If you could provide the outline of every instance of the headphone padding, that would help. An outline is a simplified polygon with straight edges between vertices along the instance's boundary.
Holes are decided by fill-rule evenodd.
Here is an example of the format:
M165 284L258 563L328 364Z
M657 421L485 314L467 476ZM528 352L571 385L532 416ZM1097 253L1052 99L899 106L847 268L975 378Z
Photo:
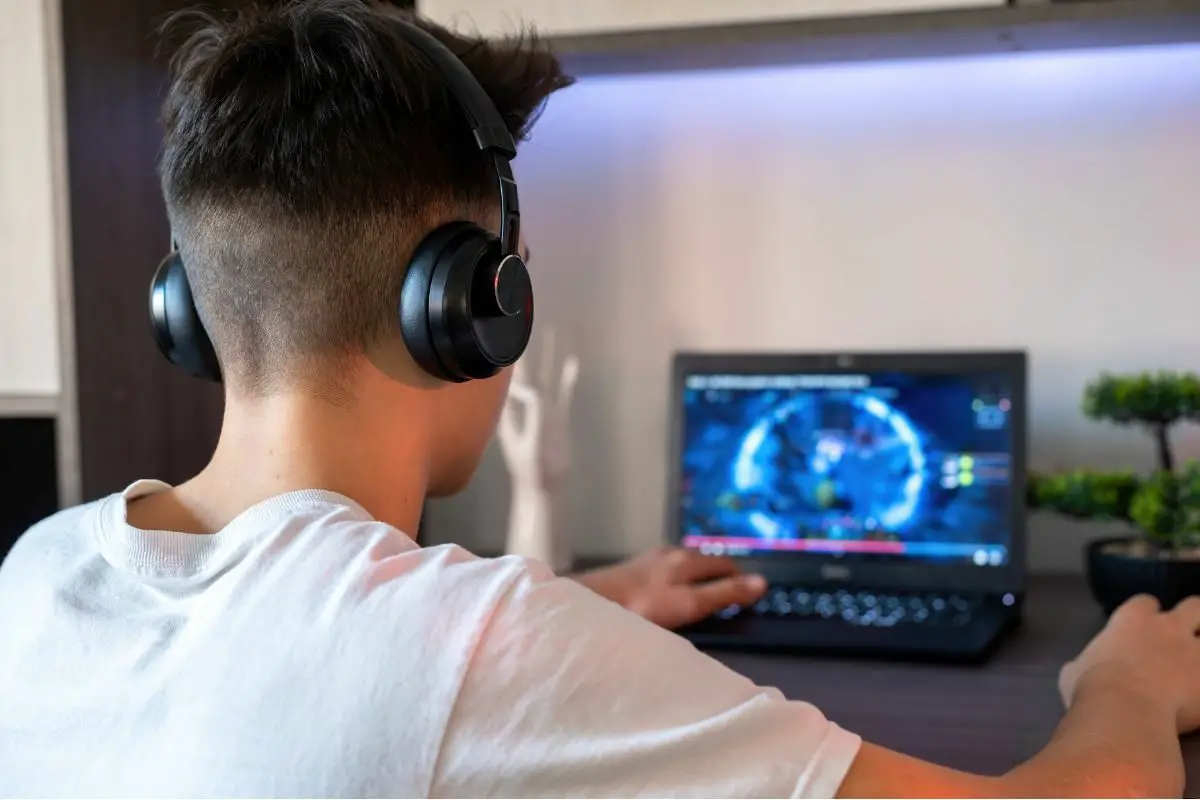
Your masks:
M196 311L194 300L182 261L178 253L174 251L161 262L152 279L150 289L150 311L156 341L160 350L170 362L180 367L193 376L216 382L221 382L221 369L213 346Z
M454 363L447 363L437 345L429 313L430 293L435 274L446 266L470 240L490 241L494 237L475 224L461 221L442 226L425 237L416 248L402 285L399 307L401 333L409 353L421 368L434 377L451 382L465 382L470 377L459 373Z

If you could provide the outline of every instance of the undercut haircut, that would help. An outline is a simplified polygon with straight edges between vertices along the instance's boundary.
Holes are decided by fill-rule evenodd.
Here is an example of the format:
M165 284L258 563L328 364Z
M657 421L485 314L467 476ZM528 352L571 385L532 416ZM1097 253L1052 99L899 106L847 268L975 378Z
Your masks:
M456 34L385 2L369 0L279 0L249 4L224 18L190 11L168 20L166 35L181 42L171 61L171 83L163 106L164 141L158 165L167 209L200 316L218 354L226 383L251 394L268 394L329 373L324 367L368 350L385 336L399 336L397 306L404 273L415 245L436 226L452 219L492 220L499 202L493 174L443 76L397 29L407 22L427 30L460 58L490 96L515 140L525 140L548 95L572 83L554 57L531 32L515 40L495 42Z

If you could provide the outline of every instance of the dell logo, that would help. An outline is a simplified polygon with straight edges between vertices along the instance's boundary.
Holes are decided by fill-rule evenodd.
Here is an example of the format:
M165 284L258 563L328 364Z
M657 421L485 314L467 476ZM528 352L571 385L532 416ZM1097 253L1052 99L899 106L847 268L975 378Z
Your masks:
M850 579L851 574L850 567L832 564L825 564L820 567L820 574L823 579L834 581L844 581Z

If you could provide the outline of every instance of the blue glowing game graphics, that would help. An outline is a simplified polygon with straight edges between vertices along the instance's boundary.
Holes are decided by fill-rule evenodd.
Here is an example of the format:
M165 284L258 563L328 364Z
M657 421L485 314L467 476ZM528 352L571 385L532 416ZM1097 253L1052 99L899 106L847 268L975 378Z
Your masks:
M690 375L685 379L680 515L683 545L708 552L738 555L771 552L914 558L998 567L1007 561L1011 510L1011 389L1001 375L884 374L836 375Z

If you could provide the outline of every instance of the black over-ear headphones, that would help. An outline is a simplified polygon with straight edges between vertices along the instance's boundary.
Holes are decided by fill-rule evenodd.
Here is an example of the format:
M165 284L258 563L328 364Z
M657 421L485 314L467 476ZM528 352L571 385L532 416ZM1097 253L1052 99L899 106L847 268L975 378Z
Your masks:
M432 232L417 246L405 276L398 305L401 336L412 357L427 373L446 381L459 382L490 377L519 359L531 338L534 308L531 279L518 249L520 219L517 188L510 163L517 153L514 141L492 101L466 66L435 37L412 23L401 24L403 39L423 53L443 76L473 132L477 146L491 162L497 176L501 213L499 237L467 221L449 223ZM169 360L194 376L220 382L222 374L215 350L197 314L190 286L174 241L171 252L158 267L150 287L150 311L158 347Z

